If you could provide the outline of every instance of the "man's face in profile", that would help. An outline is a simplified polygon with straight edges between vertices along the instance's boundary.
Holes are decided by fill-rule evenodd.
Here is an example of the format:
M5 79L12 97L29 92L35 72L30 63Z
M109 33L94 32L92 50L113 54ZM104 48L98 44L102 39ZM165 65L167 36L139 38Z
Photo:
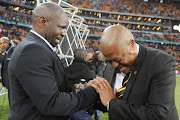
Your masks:
M68 19L65 13L60 14L62 15L58 14L54 19L53 17L50 21L49 20L47 25L46 27L47 33L46 31L47 37L47 39L54 48L57 44L59 44L61 40L62 40L66 33L66 29L68 25Z
M126 50L120 50L115 47L110 47L108 48L104 48L103 47L102 52L105 57L106 61L113 65L113 66L119 70L119 72L122 72L126 74L129 73L129 72L131 68L131 63L132 59L129 55L127 51L126 53Z

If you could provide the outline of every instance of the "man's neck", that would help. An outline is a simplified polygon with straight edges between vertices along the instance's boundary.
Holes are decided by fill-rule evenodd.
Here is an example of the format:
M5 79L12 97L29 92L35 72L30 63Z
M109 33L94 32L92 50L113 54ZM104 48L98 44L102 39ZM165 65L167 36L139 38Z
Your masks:
M32 29L31 31L30 29L30 31L39 37L43 40L44 40L44 41L55 53L56 49L56 48L51 45L48 41L49 40L47 40L40 34Z

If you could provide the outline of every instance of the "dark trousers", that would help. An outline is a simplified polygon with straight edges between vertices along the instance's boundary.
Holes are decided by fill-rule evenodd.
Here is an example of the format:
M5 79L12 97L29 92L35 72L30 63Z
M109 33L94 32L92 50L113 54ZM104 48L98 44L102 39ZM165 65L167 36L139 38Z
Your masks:
M8 95L9 107L10 105L10 89L8 89Z
M86 110L81 110L77 112L72 114L71 116L70 114L70 120L91 120L91 115L89 114L88 113Z

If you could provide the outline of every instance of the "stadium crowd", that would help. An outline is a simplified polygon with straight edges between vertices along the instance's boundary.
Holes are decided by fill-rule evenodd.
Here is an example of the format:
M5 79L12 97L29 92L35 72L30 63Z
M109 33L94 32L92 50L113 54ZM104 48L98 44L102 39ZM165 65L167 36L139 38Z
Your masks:
M166 32L162 34L155 34L148 32L150 33L146 33L141 31L142 32L133 32L133 34L135 38L136 39L140 39L155 40L163 41L174 42L180 42L179 36L180 35L176 33L176 34L171 33L167 32ZM92 30L91 28L90 34L101 35L101 34L103 30L104 29L98 28L93 28Z
M0 13L0 19L2 19L8 21L12 21L16 23L20 23L29 24L27 25L31 24L31 19L30 21L31 15L27 15L26 11L25 13L21 12L22 11L17 12L12 9L4 10L5 9L2 10L1 8Z
M158 43L154 43L142 42L138 42L141 43L146 46L151 47L162 50L163 51L167 53L172 55L176 61L176 69L179 70L180 70L180 47L177 45L162 44ZM94 38L91 38L86 40L86 49L87 47L90 52L98 51L99 49L99 39L92 37Z
M7 36L14 44L15 47L16 45L16 44L20 43L24 38L27 33L30 29L30 28L23 27L19 26L13 25L4 24L0 23L0 37Z
M131 0L107 0L109 1L103 0L68 0L66 1L72 4L72 5L77 6L82 8L86 8L93 9L109 11L120 12L128 13L141 14L151 15L158 16L172 17L179 18L180 16L179 17L180 12L180 8L176 7L176 5L169 4L165 3L153 2L148 2L148 3L141 0L135 0L137 1Z
M31 10L25 10L21 8L18 8L18 10L14 10L13 7L6 7L0 6L0 19L2 19L4 20L22 23L29 25L31 24L30 17L31 19ZM157 40L173 42L179 42L179 39L177 34L169 34L157 35L152 33L148 34L147 33L137 32L139 33L134 33L135 36L137 36L137 39L142 39ZM134 30L145 31L164 32L160 26L158 30L156 29L159 27L148 26L138 25L122 24L125 26L129 29ZM120 16L121 20L137 22L137 21L142 22L150 23L155 24L157 20L146 20L142 18L138 19L127 18L122 16ZM93 25L97 26L106 27L110 24L98 21L90 21L86 20L85 23L89 25ZM91 29L91 34L100 35L103 30L104 29L93 29L89 28ZM22 4L28 4L28 1L20 0L11 0L12 2L16 2ZM115 19L120 18L116 15L112 15L108 16L104 16L104 17L108 17L108 19ZM165 20L162 20L160 23L164 24L168 24L169 23ZM97 15L91 14L93 18L101 16L102 15ZM158 3L161 5L165 5L165 3ZM29 1L30 2L33 4L35 4L35 2ZM126 1L118 1L121 2L122 4ZM86 14L86 15L81 13L83 16L90 15ZM103 2L103 0L99 0L98 2ZM57 0L53 0L56 2L57 2ZM90 2L89 0L86 2ZM105 5L103 4L103 6L107 6ZM114 1L115 2L114 0L112 3L112 5ZM165 6L168 7L168 6L169 5ZM66 1L69 2L71 1ZM130 2L129 0L128 2ZM156 3L155 5L157 5ZM102 16L103 18L103 15Z
M104 10L110 11L140 14L152 15L157 16L155 15L161 16L179 18L179 12L180 8L176 7L175 6L171 4L169 5L165 3L153 3L149 2L147 5L147 2L143 2L142 0L132 1L134 0L109 0L108 2L104 0L89 0L85 1L79 0L65 0L65 1L70 3L75 6L82 7L87 7L85 8ZM151 26L147 27L142 27L144 26L137 27L137 25L132 25L124 24L127 28L132 30L135 39L142 39L153 40L173 42L180 42L179 35L179 33L173 34L174 33L165 32L161 29L158 31ZM12 7L5 6L0 6L0 19L8 21L17 23L21 23L29 25L31 24L30 17L31 19L31 10L25 10L22 8L15 9ZM0 26L0 31L1 35L0 36L6 36L10 38L15 44L15 45L19 43L25 36L30 29L31 28L14 25L10 25L6 23L1 23ZM117 20L120 19L125 21L140 22L154 24L158 21L150 20L146 20L142 18L139 20L121 16L113 15L106 16L100 15L88 14L80 13L79 11L78 15L81 15L89 17L98 18ZM180 64L180 55L178 46L150 43L142 43L148 46L157 48L162 50L174 56L178 64ZM103 29L98 27L107 27L109 23L105 23L98 21L90 21L86 20L85 23L89 25L93 25L97 26L97 28L90 28L90 34L95 35L101 35ZM86 45L89 51L93 52L99 49L99 41L97 38L93 39L89 38L87 41L87 45ZM29 5L35 5L36 3L35 1L17 0L7 0L14 3L31 6ZM159 23L163 24L167 23L168 25L168 21L163 20ZM154 31L155 32L161 32L164 34L158 34L150 33ZM133 32L133 30L135 31L138 30L142 32ZM58 2L58 0L53 0L54 2ZM166 8L166 12L162 12L165 10ZM180 67L177 68L180 69Z
M35 6L36 5L36 1L30 0L31 1L25 0L6 0L6 1L18 4L23 5L27 6L25 5L30 6Z
M80 8L85 8L101 10L119 12L129 13L140 14L144 14L149 15L160 16L169 17L180 18L179 13L180 15L180 8L175 5L177 4L159 3L158 1L154 1L152 2L148 1L148 3L143 1L144 0L135 0L137 1L131 0L107 0L109 1L103 0L63 0L75 6L82 7ZM19 4L33 6L31 5L36 5L36 1L18 0L6 0L9 1L14 2ZM50 1L56 2L60 1L58 0L52 0Z

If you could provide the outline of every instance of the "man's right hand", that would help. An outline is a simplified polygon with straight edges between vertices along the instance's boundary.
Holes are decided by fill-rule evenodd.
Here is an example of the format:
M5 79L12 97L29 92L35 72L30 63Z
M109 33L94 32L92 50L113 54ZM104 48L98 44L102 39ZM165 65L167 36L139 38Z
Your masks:
M112 87L111 86L108 81L103 78L101 78L97 77L97 78L89 82L88 85L90 85L96 89L96 90L99 94L102 104L106 107L107 107L107 104L109 100L114 99L116 98L116 94L115 92L117 91L113 91Z

